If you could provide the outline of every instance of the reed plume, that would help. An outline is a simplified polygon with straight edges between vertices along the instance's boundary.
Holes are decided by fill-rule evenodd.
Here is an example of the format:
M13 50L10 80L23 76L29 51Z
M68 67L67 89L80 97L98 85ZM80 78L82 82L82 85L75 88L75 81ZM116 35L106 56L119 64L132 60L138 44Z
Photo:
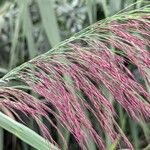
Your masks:
M131 143L121 130L116 121L118 117L112 102L117 103L124 108L127 113L137 122L141 119L144 120L150 120L150 94L148 91L150 83L150 54L149 50L150 38L150 21L149 6L127 13L122 13L101 21L76 34L72 38L68 39L46 53L35 58L12 70L1 79L0 94L0 106L9 109L17 117L21 120L18 112L22 113L28 117L32 117L38 124L42 132L43 136L55 145L59 147L58 145L51 135L47 126L41 120L41 118L45 118L56 130L61 137L67 147L65 139L56 124L56 120L74 136L79 145L83 149L88 149L88 138L91 137L99 149L106 149L105 143L100 134L106 132L114 144L118 138L123 141L129 149L134 149ZM87 112L91 114L96 121L97 126L99 126L99 132L95 127L94 122L88 117ZM9 86L9 83L14 82L18 81L20 85L17 87ZM139 71L137 72L141 79L140 82L135 75L134 70ZM113 101L111 101L107 98L107 94L111 95ZM30 95L31 91L37 94L37 97ZM108 92L104 94L103 90L104 88Z

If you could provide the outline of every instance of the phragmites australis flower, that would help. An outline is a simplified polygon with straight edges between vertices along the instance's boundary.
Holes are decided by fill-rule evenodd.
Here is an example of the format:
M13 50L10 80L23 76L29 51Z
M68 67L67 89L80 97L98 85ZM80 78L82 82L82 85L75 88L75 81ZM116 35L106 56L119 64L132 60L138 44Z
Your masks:
M150 94L148 90L150 83L150 53L148 49L150 42L150 15L144 12L141 12L136 11L131 13L119 14L107 20L99 22L91 26L82 32L77 34L71 38L62 43L45 54L39 56L15 69L2 78L1 80L5 82L0 88L0 105L8 109L21 120L20 116L16 113L19 111L28 117L32 117L38 124L44 137L54 144L59 147L58 145L51 135L47 126L40 119L41 117L46 119L58 133L67 148L67 144L63 135L57 126L56 121L58 122L72 134L82 149L88 149L88 141L89 137L94 141L98 148L103 150L106 149L105 143L100 135L104 132L107 133L113 144L119 137L129 149L134 149L131 143L121 130L116 121L117 115L116 111L112 103L115 102L122 106L125 110L134 120L138 122L139 118L143 120L150 120ZM18 81L22 84L29 88L27 90L19 89L12 86L8 86L8 82ZM99 127L99 129L96 129L94 124L87 114L91 114ZM135 75L133 70L136 70L142 81L139 81ZM32 91L38 95L36 98L28 93ZM111 98L107 98L109 94Z

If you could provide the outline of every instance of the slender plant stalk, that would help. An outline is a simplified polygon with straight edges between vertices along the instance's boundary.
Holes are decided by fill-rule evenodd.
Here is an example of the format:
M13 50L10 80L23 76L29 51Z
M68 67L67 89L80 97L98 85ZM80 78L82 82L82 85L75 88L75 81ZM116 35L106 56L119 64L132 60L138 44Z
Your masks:
M95 21L96 23L97 13L96 15L97 9L97 5L95 4L97 4L96 0L86 0L87 3L88 13L90 24L94 23Z
M109 16L109 12L107 4L107 0L102 0L102 5L105 17L107 18Z
M42 19L42 21L44 28L46 32L46 34L48 38L49 42L52 46L52 47L59 43L61 40L60 33L59 35L59 30L57 22L55 13L54 8L54 1L52 0L44 0L44 3L43 0L37 0L41 15Z
M20 8L22 4L24 9L23 12L23 28L24 32L23 32L27 40L28 45L29 57L31 59L37 55L35 54L37 54L35 45L33 36L32 31L33 33L33 27L29 11L29 4L30 4L28 0L23 0L25 1L18 0L18 2L20 6Z
M139 134L137 126L134 122L133 124L133 121L130 119L129 121L131 130L131 132L133 140L134 146L136 150L140 150L140 142L138 136L139 138Z
M24 10L23 6L23 4L20 8L19 6L19 12L20 12L17 19L15 28L13 37L12 38L12 44L10 52L10 56L9 67L10 70L15 66L17 62L16 61L16 57L18 57L17 53L18 55L17 47L18 43L19 33L21 28L22 22L23 8Z

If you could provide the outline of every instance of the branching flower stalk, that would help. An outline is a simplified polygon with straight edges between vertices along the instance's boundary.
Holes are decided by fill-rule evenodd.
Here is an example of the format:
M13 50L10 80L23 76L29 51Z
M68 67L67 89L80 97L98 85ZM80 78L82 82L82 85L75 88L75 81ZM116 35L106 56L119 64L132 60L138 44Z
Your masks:
M150 95L142 81L138 81L130 66L138 71L141 79L146 81L148 86L150 85L150 53L148 49L150 42L150 14L149 4L145 7L128 13L119 14L105 20L99 22L89 27L60 44L48 52L35 58L11 71L1 79L0 94L0 105L8 109L21 120L19 116L18 111L22 112L23 114L36 120L42 132L43 136L55 145L59 147L52 137L46 125L39 119L42 117L48 120L60 135L67 148L67 145L61 133L51 118L50 115L56 120L74 136L79 145L83 149L87 149L89 135L93 140L98 148L103 150L106 149L105 143L100 135L100 133L106 132L114 144L117 139L123 140L126 145L130 150L134 149L131 143L121 130L116 121L117 116L115 108L102 92L100 87L104 87L109 91L113 98L113 100L120 104L133 119L137 122L141 119L146 120L150 119ZM92 114L100 128L99 131L96 130L93 123L89 118L85 112L85 109ZM18 81L24 86L26 86L28 90L24 90L24 88L20 88L9 86L9 82ZM37 99L27 92L31 90L41 96L41 99Z

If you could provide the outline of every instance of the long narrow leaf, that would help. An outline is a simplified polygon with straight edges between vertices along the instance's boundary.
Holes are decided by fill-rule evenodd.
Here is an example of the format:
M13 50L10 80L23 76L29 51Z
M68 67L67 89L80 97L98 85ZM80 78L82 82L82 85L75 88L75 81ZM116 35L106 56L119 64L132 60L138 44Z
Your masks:
M26 37L28 46L28 48L30 59L36 56L36 54L37 54L35 45L34 40L32 33L33 29L31 19L29 12L29 4L30 4L28 0L23 0L25 1L18 0L19 5L23 5L24 10L23 13L23 27L24 33Z
M43 25L46 32L46 34L51 45L54 46L59 43L61 39L60 37L59 30L57 22L55 13L54 8L54 1L52 0L37 0L39 8L40 8L40 11Z
M95 4L97 4L96 0L86 0L87 2L88 13L89 19L91 24L95 22L96 22L97 14L97 5Z
M38 150L58 150L57 146L56 148L53 144L51 144L46 140L40 136L32 130L28 128L22 124L19 123L15 121L9 117L4 114L0 112L0 127L10 132L15 135L22 140Z
M18 55L17 47L18 43L19 33L21 28L22 20L23 10L23 6L22 4L20 8L19 6L19 12L20 12L18 16L17 17L16 26L15 24L14 34L12 38L11 36L12 40L11 44L12 44L10 51L10 55L9 68L11 69L16 65L17 61L16 62L17 59L15 58L19 58L18 57L17 53Z

